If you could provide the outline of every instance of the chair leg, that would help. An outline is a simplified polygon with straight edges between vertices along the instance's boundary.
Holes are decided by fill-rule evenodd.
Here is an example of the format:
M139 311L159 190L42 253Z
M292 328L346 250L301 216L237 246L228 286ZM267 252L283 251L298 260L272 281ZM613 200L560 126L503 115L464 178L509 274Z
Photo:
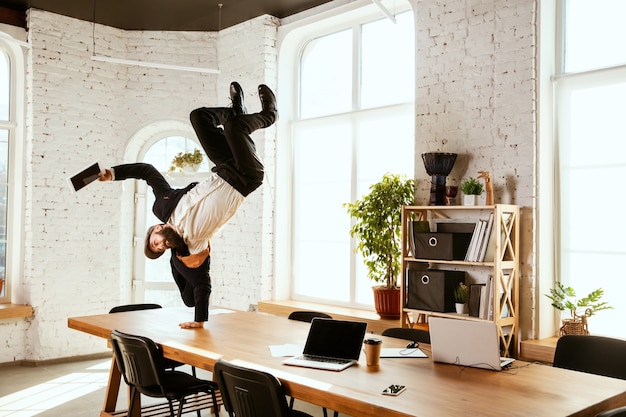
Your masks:
M290 398L289 407L291 409L293 409L294 403L294 397L292 397Z

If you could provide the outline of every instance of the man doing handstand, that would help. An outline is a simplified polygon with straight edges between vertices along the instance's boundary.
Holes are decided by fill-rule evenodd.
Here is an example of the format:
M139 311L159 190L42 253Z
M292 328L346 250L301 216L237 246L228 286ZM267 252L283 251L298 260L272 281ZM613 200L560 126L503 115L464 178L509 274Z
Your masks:
M209 296L211 292L210 269L210 238L230 220L247 196L263 183L264 168L250 134L255 131L272 125L278 118L275 95L265 84L259 85L258 92L262 108L260 113L246 114L241 86L236 82L230 84L232 107L212 108L198 108L191 112L190 119L201 145L208 157L215 165L212 169L213 173L210 178L199 183L193 183L182 189L173 189L159 172L151 164L139 163L125 164L106 169L100 175L100 181L123 180L130 178L143 179L152 187L155 198L153 214L164 223L149 227L145 238L144 253L151 260L161 256L167 249L171 250L170 264L173 276L185 305L195 308L194 321L178 324L183 328L200 328L208 318Z

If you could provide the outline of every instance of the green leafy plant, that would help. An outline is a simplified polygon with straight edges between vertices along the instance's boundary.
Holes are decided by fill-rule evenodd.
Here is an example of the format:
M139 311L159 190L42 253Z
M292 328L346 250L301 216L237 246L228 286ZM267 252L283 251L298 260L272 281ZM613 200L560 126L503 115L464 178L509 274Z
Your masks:
M381 181L370 186L369 193L353 203L345 203L343 206L355 221L350 230L350 236L357 239L356 251L362 254L368 272L368 279L380 284L389 289L397 287L397 279L400 275L401 263L401 213L403 205L411 205L414 201L414 180L402 175L388 173L383 176Z
M568 310L572 318L581 317L589 317L595 314L596 312L613 308L606 302L600 301L605 292L600 288L594 290L585 297L577 298L575 290L571 287L566 287L560 282L556 282L555 287L551 289L549 294L545 294L552 302L552 306L557 309L563 311Z
M466 195L478 195L482 194L483 190L483 184L476 178L471 177L464 181L461 185L461 191Z
M178 169L181 169L187 166L191 166L198 165L202 163L204 158L202 153L197 149L192 152L185 152L187 153L180 152L175 155L171 162L171 166L169 167L169 171L174 171Z
M460 303L465 304L467 300L468 287L462 282L454 289L454 293L455 303Z

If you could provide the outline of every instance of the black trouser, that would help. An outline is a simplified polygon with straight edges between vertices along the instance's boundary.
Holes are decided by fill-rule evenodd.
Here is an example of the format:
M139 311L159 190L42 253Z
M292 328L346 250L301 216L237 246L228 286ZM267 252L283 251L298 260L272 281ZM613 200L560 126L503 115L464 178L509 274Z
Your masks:
M274 123L276 116L274 112L264 112L253 114L235 114L232 108L199 108L191 112L190 119L200 142L206 154L215 165L213 171L225 180L244 196L248 195L262 184L264 173L264 168L250 134L258 129L267 127Z

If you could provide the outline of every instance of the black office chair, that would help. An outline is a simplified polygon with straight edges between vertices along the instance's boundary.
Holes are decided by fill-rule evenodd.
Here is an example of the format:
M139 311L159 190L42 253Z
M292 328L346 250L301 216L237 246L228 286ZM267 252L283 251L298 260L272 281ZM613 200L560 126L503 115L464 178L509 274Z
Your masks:
M220 359L214 366L213 375L219 386L225 410L233 417L313 417L306 413L289 408L283 386L276 377L266 372L238 366Z
M288 319L305 322L311 322L315 318L325 318L332 319L332 316L322 312L312 311L293 311L288 317Z
M141 303L139 304L129 304L116 306L110 309L108 313L115 313L133 311L155 309L159 309L163 307L159 304L151 303ZM183 366L186 364L167 358L163 358L163 365L164 369L168 369L172 370L178 367ZM197 376L195 367L191 366L192 374L193 376Z
M626 417L626 406L622 406L624 407L621 407L610 410L605 411L598 414L594 417Z
M385 329L382 333L383 336L391 337L422 343L430 344L430 336L428 331L423 329L409 328L399 328L391 328Z
M322 312L312 311L293 311L288 317L288 319L310 323L314 318L325 318L332 319L332 316ZM294 398L290 399L289 407L293 409L294 402ZM327 417L327 409L323 407L323 413L324 417ZM334 417L338 417L338 412L334 411Z
M113 329L110 337L118 367L126 383L131 389L129 405L129 410L133 409L136 400L140 394L156 398L164 398L168 401L170 412L170 417L174 417L174 401L178 401L178 410L176 416L181 417L186 401L189 406L185 413L193 411L200 417L200 410L211 408L217 417L220 404L217 399L218 386L215 382L197 378L187 373L173 370L165 370L162 365L163 355L161 348L150 339L146 337L127 334ZM207 392L208 395L197 395L192 399L187 401L188 396Z
M556 347L553 362L554 367L562 368L594 374L622 379L626 379L626 340L612 338L600 336L584 335L564 335L559 338Z

